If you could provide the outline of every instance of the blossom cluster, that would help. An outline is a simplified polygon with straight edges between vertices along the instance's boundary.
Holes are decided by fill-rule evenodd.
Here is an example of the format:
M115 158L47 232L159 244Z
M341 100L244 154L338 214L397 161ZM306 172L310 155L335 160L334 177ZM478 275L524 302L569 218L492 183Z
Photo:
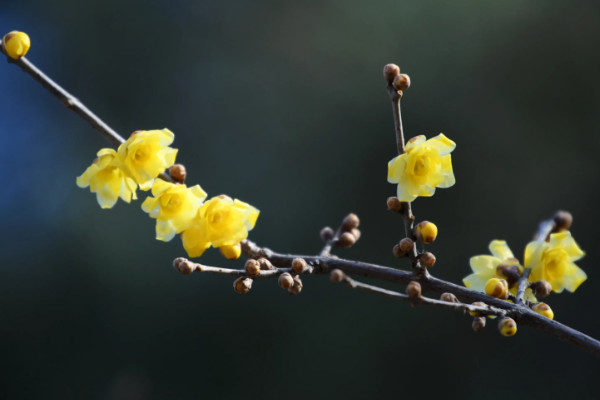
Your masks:
M161 130L135 131L117 150L106 148L99 150L96 159L76 181L77 185L82 188L89 187L91 192L96 193L97 201L103 209L112 208L120 198L127 203L137 199L136 193L138 188L143 191L151 190L152 196L148 196L142 203L142 208L151 218L156 219L156 240L169 241L176 235L180 234L185 249L190 257L199 257L211 246L219 249L224 256L231 259L237 259L241 254L240 242L247 238L248 232L254 228L259 212L256 208L242 201L223 195L214 197L206 201L207 194L198 184L188 188L184 183L172 183L158 178L162 172L174 165L178 150L170 147L174 140L174 134L166 128Z

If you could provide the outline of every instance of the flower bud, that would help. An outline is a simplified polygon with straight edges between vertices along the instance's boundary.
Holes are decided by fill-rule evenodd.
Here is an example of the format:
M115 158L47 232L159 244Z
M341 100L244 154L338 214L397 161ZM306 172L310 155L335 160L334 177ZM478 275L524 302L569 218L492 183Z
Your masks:
M400 244L396 244L393 248L393 252L394 256L398 258L402 258L406 256L406 252L402 251Z
M443 292L440 298L443 301L455 303L459 303L459 301L457 297L453 294L448 292Z
M345 275L343 271L339 269L335 269L331 271L330 276L331 281L337 283L342 281L345 277Z
M548 304L541 302L536 304L531 308L535 311L535 312L547 318L552 319L554 318L554 314L553 311Z
M400 68L395 64L389 63L391 64L386 64L383 69L383 75L385 80L389 82L392 82L396 76L400 73Z
M321 239L325 242L329 242L333 237L334 236L334 232L332 228L330 227L325 227L321 230L320 235Z
M336 242L337 247L347 248L351 247L356 242L356 238L349 232L344 232L338 239Z
M475 306L482 307L486 307L486 304L482 302L473 302L472 305ZM478 316L482 316L481 315L479 312L475 311L469 311L469 314L474 317Z
M550 283L544 280L540 280L540 281L533 282L530 286L532 290L536 297L544 298L545 297L549 296L552 291L552 287Z
M438 233L438 228L434 223L427 221L422 221L414 228L414 232L416 239L425 244L429 244L433 242L436 238Z
M173 267L177 270L182 274L185 275L190 274L196 270L199 264L194 263L182 257L179 257L173 260Z
M31 44L29 36L25 32L13 31L5 35L2 40L2 46L8 56L14 59L19 59L27 54Z
M419 253L418 259L422 266L426 268L430 268L433 267L436 261L436 258L434 254L430 252L425 252L420 254Z
M485 289L485 293L490 296L501 299L505 299L508 298L508 284L505 279L491 278L486 282Z
M174 164L174 165L170 167L169 171L170 175L176 182L184 184L186 177L186 169L184 165L182 164Z
M504 317L499 320L498 327L499 330L502 335L508 337L515 335L517 331L517 324L512 318Z
M508 265L502 264L497 267L496 270L497 275L505 277L508 283L508 286L511 287L518 282L521 275L519 269L518 265Z
M357 215L353 213L349 213L344 219L342 225L342 231L350 231L355 228L359 226L360 221Z
M388 197L387 202L387 206L388 210L394 212L398 213L402 213L403 209L403 203L399 201L397 197L393 196L392 197Z
M247 277L243 276L238 278L234 281L234 282L233 286L235 291L240 294L247 294L250 290L252 286L253 280Z
M393 85L395 89L404 91L410 87L410 79L408 75L404 74L400 74L393 78Z
M275 268L268 259L264 258L265 257L260 257L257 261L259 262L261 271L262 270L271 270L275 269Z
M408 253L412 251L414 246L414 243L412 239L408 238L403 238L398 244L399 247L401 251L405 252L403 253Z
M241 255L242 250L241 248L241 244L239 243L235 245L226 245L219 247L220 252L222 255L224 257L231 260L237 260Z
M292 263L291 267L294 273L299 274L300 274L306 271L308 267L307 263L304 259L300 258L294 258L292 262Z
M421 297L421 286L419 282L415 281L410 281L406 288L406 294L412 299L417 299Z
M251 276L255 276L259 274L260 272L260 264L257 260L253 259L248 259L245 264L245 269L247 274Z
M354 237L357 242L360 239L361 235L361 231L359 229L355 228L350 231L350 232Z
M478 333L483 331L485 327L486 323L486 318L481 316L476 316L478 317L474 317L472 324L472 329L476 332Z
M288 289L288 292L291 294L296 295L300 293L303 287L303 284L299 276L295 275L293 279L293 286Z
M572 223L573 219L572 214L567 211L557 211L553 217L554 223L554 227L553 232L561 232L569 229Z
M278 283L280 287L287 290L291 288L294 284L294 280L290 273L285 272L280 275L278 279Z

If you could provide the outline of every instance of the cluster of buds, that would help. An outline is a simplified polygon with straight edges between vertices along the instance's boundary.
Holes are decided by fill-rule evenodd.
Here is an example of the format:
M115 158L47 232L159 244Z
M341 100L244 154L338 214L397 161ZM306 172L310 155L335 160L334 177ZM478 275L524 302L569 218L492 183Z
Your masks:
M408 75L400 73L400 68L395 64L388 64L384 66L383 73L384 79L388 82L388 86L392 88L397 91L398 95L402 96L404 90L408 89L410 86L410 79Z
M300 293L303 287L303 284L298 274L293 276L290 273L286 272L280 275L278 279L278 285L283 289L287 290L291 294L295 295Z
M413 228L413 238L407 237L400 240L393 248L393 253L395 257L401 258L412 255L415 250L415 240L425 244L429 244L436 240L438 231L437 227L434 223L427 221L422 221ZM436 258L434 254L430 252L422 252L417 255L417 259L422 267L427 268L433 267L436 261ZM397 204L402 204L389 199L397 199L395 198L388 198L388 208L392 209ZM389 207L391 202L392 207Z
M334 246L342 248L350 248L360 239L361 233L358 228L360 221L357 215L353 213L349 213L344 219L337 233L333 231L333 229L329 227L325 227L321 230L320 235L322 240L327 243L331 242Z

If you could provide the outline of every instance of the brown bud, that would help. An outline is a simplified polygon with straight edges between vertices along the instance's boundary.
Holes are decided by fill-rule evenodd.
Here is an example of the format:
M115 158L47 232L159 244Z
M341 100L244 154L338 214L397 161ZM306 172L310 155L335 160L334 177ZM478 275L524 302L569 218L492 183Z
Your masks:
M355 228L350 231L350 232L355 238L357 242L360 238L361 236L361 231L359 229Z
M329 242L333 237L334 236L334 232L332 228L327 226L328 227L325 227L321 230L320 235L321 239L325 242Z
M387 202L387 206L388 210L394 212L398 213L402 213L403 209L403 204L397 197L391 196L393 197L388 197Z
M294 284L294 280L292 276L288 273L287 272L281 274L278 279L278 283L281 288L286 289L286 290L291 288Z
M415 281L410 281L406 288L406 293L409 297L413 299L417 299L421 297L421 287L420 283Z
M342 225L342 231L350 231L355 228L359 226L360 221L357 215L353 213L349 213L344 219Z
M396 244L393 248L393 252L394 256L398 258L402 258L406 256L406 252L402 251L400 244Z
M412 251L414 246L414 243L412 239L408 238L403 238L398 244L400 248L400 250L404 252L404 253L408 253Z
M483 331L485 327L486 323L486 318L482 316L477 316L479 317L474 317L472 324L472 328L474 331L478 333Z
M497 274L506 278L509 287L513 287L518 281L521 275L519 269L518 265L507 265L501 264L496 269Z
M572 223L573 219L572 214L567 211L557 211L553 217L554 223L554 227L553 232L559 232L564 231L569 229Z
M433 267L436 261L436 258L434 254L430 252L425 252L420 254L419 253L418 259L422 266L426 268L430 268Z
M292 262L292 263L291 267L294 273L299 274L300 274L306 271L308 267L306 262L304 259L300 258L294 258Z
M336 282L340 282L344 279L345 275L344 272L339 269L335 269L331 271L330 276L331 281Z
M275 269L275 268L268 259L262 257L257 260L260 266L260 269L263 270L271 270Z
M177 270L182 274L185 275L190 274L196 270L199 264L194 263L182 257L177 257L173 262L173 267Z
M293 286L288 289L288 292L291 294L295 295L300 293L303 287L303 284L299 276L295 275L293 279Z
M459 303L459 301L457 297L453 294L448 292L443 292L440 298L443 301L455 303Z
M393 85L395 89L404 91L410 87L410 79L408 75L404 74L400 74L395 77L393 81Z
M336 246L344 248L348 248L352 246L356 242L356 238L349 232L344 232L338 239L335 244L336 244Z
M243 276L238 278L234 281L234 282L233 286L235 291L240 294L247 294L250 290L252 286L253 280L247 277Z
M391 64L386 64L383 69L383 75L385 80L389 82L392 82L395 77L400 73L400 68L395 64L389 63Z
M245 269L247 274L251 276L259 275L261 268L260 264L257 260L253 259L248 259L245 264Z
M169 171L170 175L176 182L180 183L184 183L186 178L186 169L184 165L182 164L173 164L175 165L171 166Z
M550 283L544 280L539 280L541 281L533 282L530 286L531 288L536 297L544 298L545 297L549 296L552 291L552 287Z

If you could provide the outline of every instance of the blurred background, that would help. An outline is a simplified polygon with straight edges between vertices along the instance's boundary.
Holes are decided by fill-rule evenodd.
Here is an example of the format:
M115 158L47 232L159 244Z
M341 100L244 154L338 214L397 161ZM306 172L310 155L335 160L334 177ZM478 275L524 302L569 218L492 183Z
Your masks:
M468 258L486 252L491 239L505 239L519 258L540 221L562 208L574 214L573 236L588 255L579 262L589 279L576 291L547 298L558 320L599 339L598 298L600 283L598 238L600 179L600 80L600 3L592 1L346 1L284 2L19 0L0 2L0 31L28 31L33 43L28 58L87 105L125 137L135 130L168 128L175 132L178 161L186 164L189 184L199 183L211 196L224 193L251 203L263 211L250 239L281 252L316 254L322 246L318 233L324 225L336 226L349 211L361 216L362 238L353 249L337 251L342 256L405 269L408 262L393 258L391 248L403 235L401 219L386 210L386 200L396 189L386 181L387 162L396 155L391 109L381 72L384 64L395 61L413 81L402 102L406 136L446 134L459 144L453 155L457 186L414 202L416 218L434 221L440 229L438 240L428 248L438 256L433 275L457 283L470 272ZM360 399L414 396L457 398L598 398L599 360L578 349L525 326L512 338L500 337L493 323L481 334L472 333L468 316L431 308L411 308L408 304L331 284L326 276L305 277L303 293L291 297L271 280L259 280L247 296L235 294L229 277L197 274L183 277L172 268L172 259L185 254L178 238L167 244L154 240L154 222L140 209L141 200L102 211L90 191L77 188L74 181L108 142L18 68L2 61L0 65L0 165L4 173L0 203L0 399L42 398L57 399L335 398ZM230 262L211 249L200 262L239 269L244 261Z

